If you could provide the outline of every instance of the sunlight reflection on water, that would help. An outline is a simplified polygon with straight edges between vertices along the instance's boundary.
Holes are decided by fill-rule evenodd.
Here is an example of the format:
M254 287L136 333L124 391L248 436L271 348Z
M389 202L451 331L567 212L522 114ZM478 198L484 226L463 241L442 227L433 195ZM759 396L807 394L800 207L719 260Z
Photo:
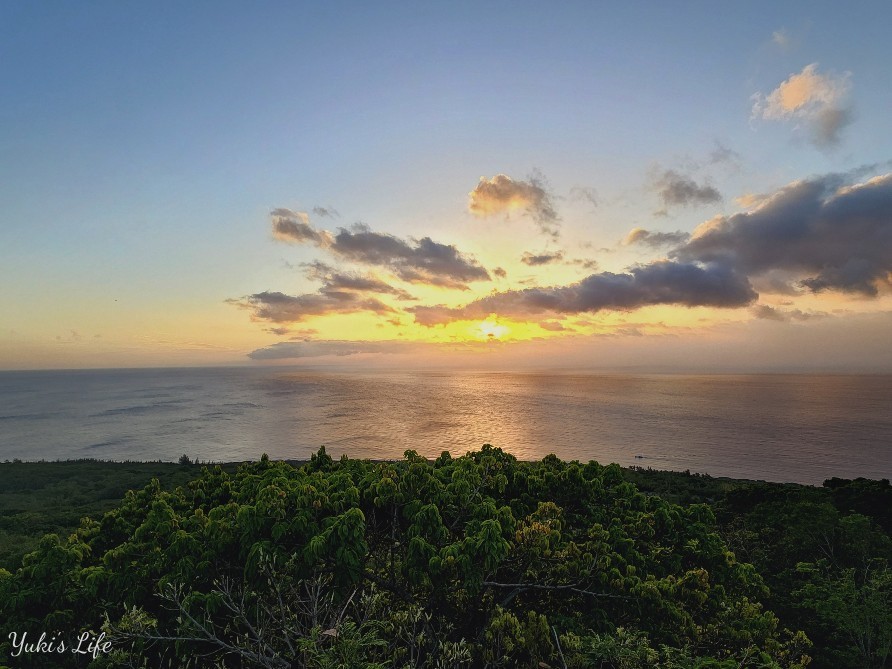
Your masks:
M250 369L187 369L20 373L0 373L0 458L45 459L79 458L176 460L183 452L202 460L226 461L257 458L264 451L274 458L305 458L323 443L332 454L368 458L399 458L407 448L433 458L446 449L456 455L490 442L523 459L539 459L554 451L560 458L703 472L714 475L818 483L831 476L892 477L892 376L750 375L731 376L619 375L536 373L397 372L357 374Z

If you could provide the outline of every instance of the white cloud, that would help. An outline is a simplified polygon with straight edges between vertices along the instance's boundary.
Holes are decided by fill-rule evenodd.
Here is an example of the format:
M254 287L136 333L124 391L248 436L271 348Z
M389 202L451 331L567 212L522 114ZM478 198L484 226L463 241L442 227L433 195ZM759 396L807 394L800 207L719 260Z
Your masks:
M797 120L804 124L816 145L824 148L839 144L841 130L851 122L852 111L848 101L851 88L850 73L837 74L831 73L822 74L818 72L818 63L813 63L803 68L801 72L792 75L769 94L757 93L754 97L753 118L782 121Z
M778 46L785 49L791 45L791 37L786 29L783 28L772 33L772 42Z

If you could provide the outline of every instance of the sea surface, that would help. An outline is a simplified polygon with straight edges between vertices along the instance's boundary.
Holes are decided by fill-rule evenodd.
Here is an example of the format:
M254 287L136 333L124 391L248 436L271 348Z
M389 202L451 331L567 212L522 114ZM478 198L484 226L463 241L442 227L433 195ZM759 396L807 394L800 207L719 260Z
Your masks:
M828 477L892 478L892 375L636 375L573 373L427 372L332 372L261 368L175 369L29 372L0 372L0 460L80 459L176 461L183 453L202 461L254 460L264 453L275 459L305 459L323 444L331 455L377 459L399 459L408 448L433 458L445 450L457 456L491 442L521 459L540 459L551 452L564 459L698 472L717 476L819 484Z

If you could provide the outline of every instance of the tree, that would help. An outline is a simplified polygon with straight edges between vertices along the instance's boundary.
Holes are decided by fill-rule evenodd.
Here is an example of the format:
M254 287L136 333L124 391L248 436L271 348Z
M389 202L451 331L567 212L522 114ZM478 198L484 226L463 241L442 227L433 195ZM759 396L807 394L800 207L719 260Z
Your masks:
M801 599L803 605L813 611L828 627L833 635L841 636L848 648L849 654L857 658L851 665L872 669L883 668L892 653L892 571L884 561L877 560L860 570L853 568L834 571L825 559L816 563L801 563L797 569L805 578L805 582L796 593Z

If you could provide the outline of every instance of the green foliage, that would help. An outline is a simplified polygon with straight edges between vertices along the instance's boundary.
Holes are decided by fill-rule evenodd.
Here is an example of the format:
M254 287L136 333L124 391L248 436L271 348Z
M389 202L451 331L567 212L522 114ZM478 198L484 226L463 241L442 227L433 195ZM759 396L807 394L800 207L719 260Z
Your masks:
M842 512L854 512L872 518L888 534L892 533L892 486L888 479L876 480L859 479L851 480L833 478L824 482L824 487L831 491L833 505Z
M114 642L114 654L97 659L92 666L251 667L555 667L800 668L809 664L809 640L784 628L813 617L825 658L853 658L842 646L852 641L841 618L864 605L857 624L871 628L871 659L889 651L885 633L889 572L877 566L889 542L870 517L838 511L828 490L754 486L674 475L672 487L695 503L682 506L638 488L618 466L564 462L551 455L539 462L523 462L487 444L479 451L455 458L445 452L433 463L408 450L399 462L335 461L322 449L301 467L264 458L236 469L176 467L189 483L173 489L155 480L61 538L49 535L12 571L0 572L0 616L4 629L104 630ZM26 667L79 666L74 660L33 656L19 662ZM654 473L632 472L643 484L665 486Z
M158 478L163 488L169 490L186 484L202 473L198 467L182 468L172 463L140 463L134 462L116 463L91 460L73 460L57 462L24 462L0 463L0 567L14 569L20 566L22 557L36 549L38 540L45 534L54 533L66 536L75 531L84 517L100 517L118 505L129 489L144 487L152 478ZM225 465L231 471L235 471L237 465Z
M869 669L885 667L892 650L892 570L885 561L876 560L861 569L849 568L835 571L825 559L815 563L800 563L796 568L804 577L804 583L796 592L803 606L814 612L819 620L827 627L829 634L840 639L842 647L848 650L847 663Z
M876 640L882 635L878 627L868 634L875 635L868 651L859 635L844 631L864 613L847 584L862 584L878 573L876 565L887 565L892 559L892 542L876 519L882 519L885 509L872 509L869 504L886 495L888 482L846 481L832 479L823 489L789 485L751 484L733 489L716 505L722 532L737 554L752 561L756 569L765 576L771 593L763 599L790 627L802 629L814 643L814 667L838 669L874 666L871 659L884 645ZM819 605L816 593L822 592L836 605ZM869 511L873 517L852 513L853 508Z

